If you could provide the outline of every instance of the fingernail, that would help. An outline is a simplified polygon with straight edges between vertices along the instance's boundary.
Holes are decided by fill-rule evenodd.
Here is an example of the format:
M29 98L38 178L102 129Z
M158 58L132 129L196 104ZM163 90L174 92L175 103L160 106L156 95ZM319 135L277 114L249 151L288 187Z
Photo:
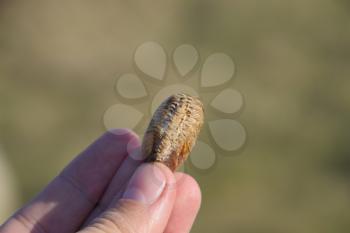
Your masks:
M145 159L141 150L141 143L139 139L140 138L133 138L128 142L127 146L127 150L128 154L133 160L137 161L141 161Z
M107 131L113 134L121 136L124 135L132 133L133 132L126 128L113 128L115 129L110 129Z
M124 193L123 198L125 199L129 199L140 202L144 204L151 204L155 202L159 198L165 187L166 182L166 178L161 169L157 165L151 164L142 164L136 171L132 177Z

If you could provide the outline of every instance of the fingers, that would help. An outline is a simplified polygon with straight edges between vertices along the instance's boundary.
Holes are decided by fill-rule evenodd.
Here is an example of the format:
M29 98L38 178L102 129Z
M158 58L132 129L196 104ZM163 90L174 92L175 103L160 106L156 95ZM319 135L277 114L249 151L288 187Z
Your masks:
M190 176L186 174L182 173L176 173L175 175L177 182L177 188L176 186L177 193L177 197L167 226L164 233L186 233L190 232L191 228L199 210L201 202L201 192L199 187L196 181Z
M129 141L137 138L132 132L125 130L118 130L113 133L107 133L100 138L89 147L64 169L61 174L50 183L46 189L27 206L16 213L0 230L1 233L14 232L22 233L33 232L72 232L76 231L101 197L112 178L127 155L127 146Z
M115 134L107 133L99 139L78 157L36 198L26 207L17 212L5 225L0 227L0 233L59 232L72 232L78 230L85 219L90 215L90 219L97 217L88 227L81 231L86 233L105 232L113 231L126 233L131 232L189 232L200 205L200 191L196 182L190 177L180 173L176 174L177 184L173 173L168 168L161 164L145 164L140 166L142 158L136 159L132 156L126 156L131 152L136 157L140 156L139 149L140 143L138 137L129 131L119 130ZM101 202L101 208L91 213L97 202ZM176 199L176 189L179 193ZM108 206L107 211L102 206ZM130 182L126 182L133 175Z
M111 202L115 199L119 199L121 198L130 179L133 174L143 161L141 151L140 152L141 143L139 139L135 139L130 141L128 145L128 152L129 152L127 157L117 171L109 185L109 186L96 207L86 220L84 226L88 225L94 219L107 209Z
M112 202L107 210L87 227L79 233L97 233L118 232L129 233L133 232L154 233L163 233L169 219L176 197L175 178L172 172L165 166L158 163L152 164L144 164L139 167L132 177L121 199L116 198Z

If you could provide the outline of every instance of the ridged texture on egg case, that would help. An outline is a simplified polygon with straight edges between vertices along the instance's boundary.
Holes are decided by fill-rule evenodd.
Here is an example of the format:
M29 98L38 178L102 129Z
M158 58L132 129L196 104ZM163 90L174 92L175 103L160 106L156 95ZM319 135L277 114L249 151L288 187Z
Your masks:
M142 146L142 152L148 162L152 162L156 161L164 164L174 171L186 160L196 142L198 136L204 120L204 112L203 105L197 97L193 97L183 93L180 93L169 97L161 104L154 114L152 119L145 133Z

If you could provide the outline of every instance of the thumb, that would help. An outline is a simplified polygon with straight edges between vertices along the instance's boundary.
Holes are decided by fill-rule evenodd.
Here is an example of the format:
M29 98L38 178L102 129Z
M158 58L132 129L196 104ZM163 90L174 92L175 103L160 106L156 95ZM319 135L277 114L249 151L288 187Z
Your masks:
M136 171L130 181L121 199L113 201L107 210L79 233L107 233L111 232L128 233L151 233L163 232L166 226L173 207L176 195L175 188L175 179L173 173L165 166L159 163L148 163L140 166Z

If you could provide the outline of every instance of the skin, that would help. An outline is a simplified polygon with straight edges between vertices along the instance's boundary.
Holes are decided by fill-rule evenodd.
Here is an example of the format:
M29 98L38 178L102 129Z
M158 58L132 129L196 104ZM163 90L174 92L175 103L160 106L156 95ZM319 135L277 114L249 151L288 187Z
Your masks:
M66 233L79 231L83 233L100 233L119 232L124 233L139 232L146 233L150 232L181 233L189 232L200 207L201 197L200 189L196 181L187 174L179 173L172 173L168 167L158 163L151 163L145 164L134 157L138 153L140 146L139 138L131 131L123 129L117 129L114 133L108 132L103 135L72 161L41 193L25 206L19 210L0 227L0 233ZM125 190L132 182L142 187L144 177L141 173L154 169L162 173L164 184L158 197L151 203L144 203L127 196ZM129 156L131 152L134 156ZM130 181L133 176L133 182Z

